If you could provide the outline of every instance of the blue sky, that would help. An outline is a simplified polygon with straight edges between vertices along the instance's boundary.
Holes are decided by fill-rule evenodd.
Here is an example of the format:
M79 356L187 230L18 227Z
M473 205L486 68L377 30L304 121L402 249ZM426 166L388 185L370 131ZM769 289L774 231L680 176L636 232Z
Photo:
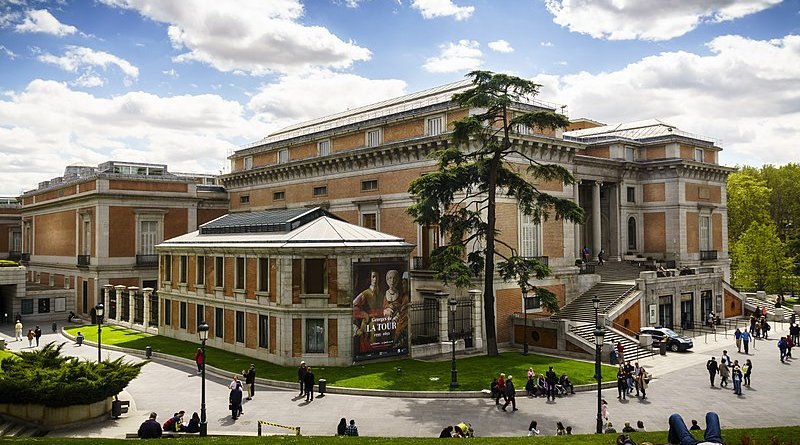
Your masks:
M6 179L0 186L0 195L14 196L62 173L67 164L95 165L108 159L165 163L174 171L218 172L228 169L227 155L239 145L254 141L286 125L461 79L470 69L509 72L541 83L540 100L566 105L570 117L586 117L606 123L660 118L687 131L717 139L724 150L720 162L731 165L795 162L800 129L800 1L760 0L313 0L90 0L76 1L0 0L0 171Z

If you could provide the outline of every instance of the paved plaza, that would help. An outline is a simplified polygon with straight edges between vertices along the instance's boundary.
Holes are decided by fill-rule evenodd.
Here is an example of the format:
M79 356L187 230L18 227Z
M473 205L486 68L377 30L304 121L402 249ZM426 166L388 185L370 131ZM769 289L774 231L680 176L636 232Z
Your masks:
M421 398L394 398L329 394L307 403L292 390L258 386L254 399L244 403L244 415L234 423L227 408L229 376L207 374L207 401L209 433L256 435L258 420L300 426L303 435L333 435L340 417L354 418L362 436L419 436L436 437L443 427L462 421L471 422L478 436L524 436L531 420L536 419L543 434L554 435L557 420L572 426L575 434L592 433L595 427L596 391L583 392L549 403L541 398L517 397L518 412L503 412L488 398L439 399ZM711 410L719 413L723 427L755 427L796 425L800 404L800 388L796 383L800 374L800 351L795 351L796 360L780 363L776 340L778 335L785 335L788 326L775 323L771 341L759 340L749 356L753 363L752 387L744 388L742 397L733 396L732 389L710 388L704 362L711 356L720 357L723 349L727 349L732 357L743 363L745 355L737 354L732 335L713 338L696 337L694 351L650 358L640 361L657 378L651 382L646 401L634 398L618 402L616 388L603 390L603 396L609 402L609 418L620 431L625 421L643 420L647 430L666 430L669 413L678 412L687 420L698 419L702 426L705 412ZM57 432L50 435L74 437L124 437L125 433L135 432L150 411L157 411L161 423L174 412L182 409L187 412L186 422L194 411L200 411L200 379L193 364L183 364L165 360L155 360L144 367L142 373L119 398L131 400L131 410L120 419ZM86 345L79 347L60 334L48 333L41 338L42 343L67 341L63 353L96 361L97 349ZM28 341L14 342L9 326L4 326L1 334L12 350L27 350ZM133 362L141 359L105 349L102 357L114 359L123 355ZM287 431L265 426L265 434L279 434ZM504 370L486 370L487 386L493 374Z

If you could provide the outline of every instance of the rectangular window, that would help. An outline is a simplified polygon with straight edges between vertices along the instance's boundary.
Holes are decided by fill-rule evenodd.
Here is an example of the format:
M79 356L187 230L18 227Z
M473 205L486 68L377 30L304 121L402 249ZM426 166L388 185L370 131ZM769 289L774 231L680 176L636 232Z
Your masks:
M25 299L21 300L21 314L33 314L34 310L33 299Z
M306 353L325 353L325 345L324 340L325 336L324 319L306 319Z
M245 257L236 257L235 266L235 288L241 290L245 289L245 276L246 272L245 267Z
M82 240L81 255L91 255L91 243L92 239L91 226L91 220L87 219L83 219L83 223L82 225L83 229Z
M196 304L196 319L198 326L203 322L205 321L205 309L204 305L200 304Z
M258 322L258 346L261 348L268 348L269 318L267 315L259 315Z
M196 256L196 285L204 285L205 279L205 256Z
M304 284L304 293L309 294L321 294L325 293L325 268L326 262L324 258L318 259L305 259L303 268Z
M235 320L235 331L236 337L235 341L240 343L244 343L245 339L245 313L242 311L236 311Z
M215 287L221 288L224 284L224 257L215 257Z
M632 147L625 147L625 160L628 161L634 161L635 159L635 149Z
M273 200L276 201L281 201L285 200L285 192L283 191L276 191L278 192L273 192Z
M244 168L245 170L249 170L253 168L253 157L251 156L249 156L244 158Z
M187 303L183 301L179 303L179 318L180 328L182 329L186 329L187 325Z
M375 130L370 130L366 132L366 147L374 147L380 145L382 142L382 129L373 129Z
M361 220L361 226L373 230L378 230L377 217L377 213L365 213L361 215L362 222Z
M172 307L170 299L164 299L164 325L170 326L171 324L172 315L171 311Z
M249 195L240 195L239 198L240 204L249 204L250 200Z
M287 149L282 149L278 151L278 157L277 162L280 164L287 163L289 160L289 150Z
M521 214L520 217L520 244L519 248L520 256L525 257L535 257L541 255L541 228L540 224L535 223L532 216Z
M313 195L314 197L318 197L327 196L327 186L318 186L313 188Z
M267 292L269 289L269 258L258 258L258 291L263 292Z
M171 282L172 278L171 273L172 275L172 260L171 255L164 255L164 281L169 282Z
M318 155L321 156L326 156L330 154L330 144L331 144L330 140L324 140L319 142L318 142L317 146L318 150Z
M66 298L62 297L56 297L54 300L54 311L57 312L65 312L66 310Z
M372 180L367 180L361 181L361 191L374 191L378 189L378 182L377 178Z
M704 150L702 149L695 149L694 152L694 160L698 162L704 162Z
M139 254L144 255L151 255L155 254L155 246L160 242L159 229L158 231L159 223L156 221L140 221L140 230L139 234L140 238L140 250Z
M50 311L50 299L48 298L39 298L38 301L38 313L49 313Z
M179 271L179 283L187 283L188 267L188 257L184 255L180 256Z
M221 308L215 308L215 337L222 339L224 336L224 310Z
M711 250L710 227L710 216L700 216L699 221L699 232L700 250Z
M517 124L516 127L516 132L521 135L530 135L532 134L531 127L527 125L523 124Z
M540 299L537 295L533 294L528 294L530 295L526 298L524 300L525 312L533 311L541 308Z
M627 202L635 203L636 202L635 195L635 187L627 187Z
M433 117L426 119L426 135L431 136L438 135L442 133L444 128L443 123L443 116L436 116L438 117Z

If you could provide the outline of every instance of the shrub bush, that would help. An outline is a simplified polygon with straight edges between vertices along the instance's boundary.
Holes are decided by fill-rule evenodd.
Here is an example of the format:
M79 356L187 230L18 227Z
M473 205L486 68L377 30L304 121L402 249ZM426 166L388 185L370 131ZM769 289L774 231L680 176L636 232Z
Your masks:
M144 363L124 363L121 358L100 363L79 360L73 357L61 356L61 350L65 343L58 345L51 342L40 350L19 352L17 360L3 360L0 364L0 403L18 404L23 403L39 404L51 407L58 407L89 404L104 400L121 392L132 380L138 376Z

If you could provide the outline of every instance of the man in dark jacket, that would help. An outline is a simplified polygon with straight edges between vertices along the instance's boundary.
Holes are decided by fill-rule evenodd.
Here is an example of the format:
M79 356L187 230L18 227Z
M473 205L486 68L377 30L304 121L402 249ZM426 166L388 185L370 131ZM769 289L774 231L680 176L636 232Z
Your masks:
M162 436L162 428L160 424L156 421L157 415L155 412L151 412L149 418L141 424L137 433L137 436L142 439L159 438Z
M718 365L714 356L711 359L707 361L707 369L709 373L711 387L715 387L715 378L718 371Z
M38 325L35 327L34 334L37 348L39 345L41 335L42 337L42 332L39 326Z
M242 410L242 402L243 394L241 384L238 380L236 386L230 391L229 400L229 407L231 411L233 420L237 420L238 416L243 413Z
M245 382L248 386L248 396L245 400L251 400L254 394L256 373L255 366L254 364L251 364L249 370L243 371L243 375L245 378Z
M300 366L298 369L298 379L300 387L300 391L299 396L303 396L305 393L304 389L305 375L307 371L307 367L305 361L301 361Z
M548 371L546 372L545 377L546 386L548 401L552 400L555 401L556 395L556 385L558 381L558 377L554 370L552 366L550 366Z
M315 377L310 367L307 367L304 377L304 386L306 401L313 401L314 394L313 393L313 388L315 381Z
M505 393L506 401L502 408L504 412L509 404L513 405L512 406L512 411L517 411L515 400L515 396L516 392L513 381L513 376L509 375L505 383Z

